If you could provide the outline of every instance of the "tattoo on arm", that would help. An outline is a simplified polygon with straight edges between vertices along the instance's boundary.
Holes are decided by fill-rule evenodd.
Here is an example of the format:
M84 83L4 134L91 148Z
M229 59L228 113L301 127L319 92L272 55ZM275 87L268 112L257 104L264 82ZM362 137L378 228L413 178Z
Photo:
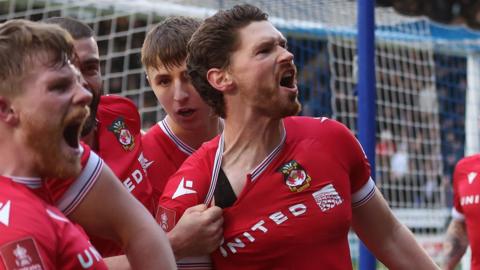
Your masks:
M457 221L453 220L450 224L447 230L444 248L444 269L453 269L458 263L464 254L468 245L468 239L465 224L463 221Z

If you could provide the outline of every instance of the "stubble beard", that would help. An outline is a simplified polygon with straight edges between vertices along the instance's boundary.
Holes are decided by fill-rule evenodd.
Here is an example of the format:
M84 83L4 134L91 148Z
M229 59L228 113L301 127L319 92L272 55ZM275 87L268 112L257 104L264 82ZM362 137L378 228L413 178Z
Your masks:
M28 130L26 136L26 141L27 147L31 149L34 156L35 168L40 177L45 178L49 178L64 179L78 176L81 170L80 157L76 155L65 154L62 149L61 143L64 139L62 133L57 131L60 127L40 121L41 123L29 120L25 122L25 129Z
M294 93L289 93L287 99L280 96L277 89L273 90L267 91L260 91L254 100L264 104L257 104L260 109L264 114L269 116L275 119L281 119L286 117L293 116L297 115L301 110L301 105L298 99L298 95Z

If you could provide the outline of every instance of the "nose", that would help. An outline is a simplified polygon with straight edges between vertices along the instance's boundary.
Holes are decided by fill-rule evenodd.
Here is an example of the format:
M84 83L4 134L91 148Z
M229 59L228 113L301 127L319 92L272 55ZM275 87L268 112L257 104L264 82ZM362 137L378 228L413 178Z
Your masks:
M92 93L85 87L83 83L79 82L78 82L76 86L76 90L74 99L74 103L83 106L87 106L91 103L92 99Z
M189 94L187 88L182 81L178 80L175 82L174 83L174 90L173 97L174 101L181 102L186 100L187 98L188 100Z
M294 57L293 53L292 53L285 48L281 47L280 50L281 50L279 58L279 60L281 63L288 62L293 62L294 58Z

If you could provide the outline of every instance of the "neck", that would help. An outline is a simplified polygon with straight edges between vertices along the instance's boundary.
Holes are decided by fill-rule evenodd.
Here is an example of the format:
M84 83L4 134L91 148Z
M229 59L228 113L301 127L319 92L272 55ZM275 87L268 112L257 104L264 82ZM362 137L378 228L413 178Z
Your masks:
M272 119L268 117L257 116L251 116L247 113L229 113L225 121L224 136L225 145L222 162L222 166L228 167L234 164L240 164L249 168L249 171L253 169L265 159L280 143L284 134L283 120L279 119Z
M186 144L194 149L198 149L203 143L212 139L216 136L222 131L223 127L223 122L217 117L210 117L207 121L197 128L189 129L188 130L183 128L177 124L167 115L166 120L170 128L175 135Z
M0 149L2 149L2 155L0 155L0 175L8 176L27 177L39 177L38 173L33 165L34 163L34 153L31 153L25 145L26 144L16 144L13 139L8 139L4 141L2 137L2 141L0 141Z

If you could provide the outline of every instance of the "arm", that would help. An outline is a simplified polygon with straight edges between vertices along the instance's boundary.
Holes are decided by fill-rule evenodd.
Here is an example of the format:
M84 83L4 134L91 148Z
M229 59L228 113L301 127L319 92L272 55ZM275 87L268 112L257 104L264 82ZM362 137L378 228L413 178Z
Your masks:
M438 268L431 259L415 240L413 234L403 225L396 219L379 191L375 188L375 193L369 201L359 207L351 209L353 213L352 220L353 228L359 237L381 262L389 268L394 270L399 269L421 269L426 270Z
M453 219L450 224L447 230L446 234L446 238L444 244L444 260L443 264L442 269L449 270L453 270L460 260L464 254L468 245L468 241L466 229L465 222L461 220L457 220Z
M223 235L223 222L222 211L219 207L213 206L209 208L204 204L201 204L188 208L173 229L167 234L176 258L179 259L186 257L194 256L207 255L214 251L220 245Z
M132 196L125 190L111 170L107 166L103 166L99 178L92 188L83 200L69 216L69 218L78 223L90 234L99 236L114 240L122 245L133 269L176 269L175 263L171 248L163 231L144 207Z

